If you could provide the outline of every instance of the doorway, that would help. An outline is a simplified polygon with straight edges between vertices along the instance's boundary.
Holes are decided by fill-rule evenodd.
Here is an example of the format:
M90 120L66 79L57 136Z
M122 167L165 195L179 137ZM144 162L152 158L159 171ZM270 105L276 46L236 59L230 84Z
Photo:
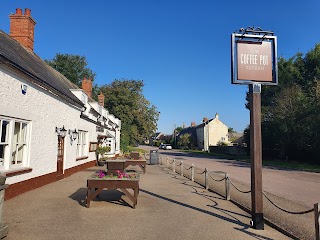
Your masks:
M63 175L63 171L64 155L64 138L62 137L58 137L58 145L57 162L57 176L61 176Z

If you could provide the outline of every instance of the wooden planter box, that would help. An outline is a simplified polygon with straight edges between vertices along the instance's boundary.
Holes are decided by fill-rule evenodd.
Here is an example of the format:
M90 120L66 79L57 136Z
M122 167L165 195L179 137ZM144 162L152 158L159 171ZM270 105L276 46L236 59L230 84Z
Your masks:
M122 172L123 172L125 168L125 164L126 160L106 160L106 164L107 172L108 175L112 174L116 174L117 169L118 170Z
M139 190L139 177L131 179L132 178L124 178L120 179L114 178L107 179L93 178L88 178L87 181L87 194L85 203L88 208L90 207L90 201L94 199L99 193L101 193L104 188L111 190L119 189L131 200L133 204L133 209L137 205L137 201ZM126 189L131 189L133 190L133 194L132 194Z
M131 165L134 166L138 166L142 169L143 173L146 173L146 160L126 160L125 164L125 168L126 168Z

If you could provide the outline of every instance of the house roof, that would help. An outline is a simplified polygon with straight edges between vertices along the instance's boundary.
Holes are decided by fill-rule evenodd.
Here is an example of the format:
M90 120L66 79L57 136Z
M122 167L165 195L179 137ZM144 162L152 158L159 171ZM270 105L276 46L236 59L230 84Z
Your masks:
M207 124L213 120L214 119L209 119L206 123L202 123L194 127L197 128L203 128L205 124Z
M47 64L38 56L34 52L30 51L25 48L17 41L12 38L4 32L0 30L0 63L5 64L14 68L26 74L32 78L35 82L37 84L65 99L69 102L79 107L84 107L83 103L68 89L78 89L78 87L67 79L67 78Z
M183 128L180 132L178 136L181 136L185 134L190 134L192 136L196 136L196 129L199 125L197 126L193 126L185 128Z

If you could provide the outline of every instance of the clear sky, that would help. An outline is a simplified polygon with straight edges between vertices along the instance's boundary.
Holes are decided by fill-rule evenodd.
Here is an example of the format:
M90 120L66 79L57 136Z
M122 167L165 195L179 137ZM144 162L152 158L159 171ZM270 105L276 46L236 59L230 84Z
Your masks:
M243 85L232 85L230 70L230 36L234 31L251 26L260 27L264 30L273 30L278 38L278 55L288 59L299 51L305 53L314 47L320 40L319 0L282 0L254 1L174 0L59 0L50 1L38 0L0 0L0 29L9 34L9 16L17 8L30 8L32 16L36 22L34 51L43 59L52 59L57 53L83 55L87 58L89 67L97 74L96 83L100 85L109 83L116 79L130 79L143 80L145 84L143 95L156 106L161 114L158 124L158 131L171 134L174 126L188 125L192 122L200 123L204 117L213 118L216 112L225 124L237 131L241 131L249 124L249 112L245 107L245 95L248 87Z

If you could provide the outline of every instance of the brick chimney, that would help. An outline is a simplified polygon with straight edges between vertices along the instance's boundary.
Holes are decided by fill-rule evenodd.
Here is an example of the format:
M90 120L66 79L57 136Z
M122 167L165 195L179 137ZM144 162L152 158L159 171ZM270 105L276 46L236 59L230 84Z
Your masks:
M191 122L191 127L197 126L196 125L196 123L195 122Z
M31 15L31 10L27 8L26 7L25 12L23 16L22 11L20 8L16 8L16 13L9 16L10 20L10 36L21 44L26 48L32 51L33 51L34 47L34 27L36 23L32 18Z
M102 92L100 92L100 94L98 96L98 102L100 106L104 107L104 96Z
M82 82L82 88L87 95L91 98L92 98L92 82L90 78L86 79L85 77Z
M203 118L203 123L207 122L208 120L208 118L206 117Z

